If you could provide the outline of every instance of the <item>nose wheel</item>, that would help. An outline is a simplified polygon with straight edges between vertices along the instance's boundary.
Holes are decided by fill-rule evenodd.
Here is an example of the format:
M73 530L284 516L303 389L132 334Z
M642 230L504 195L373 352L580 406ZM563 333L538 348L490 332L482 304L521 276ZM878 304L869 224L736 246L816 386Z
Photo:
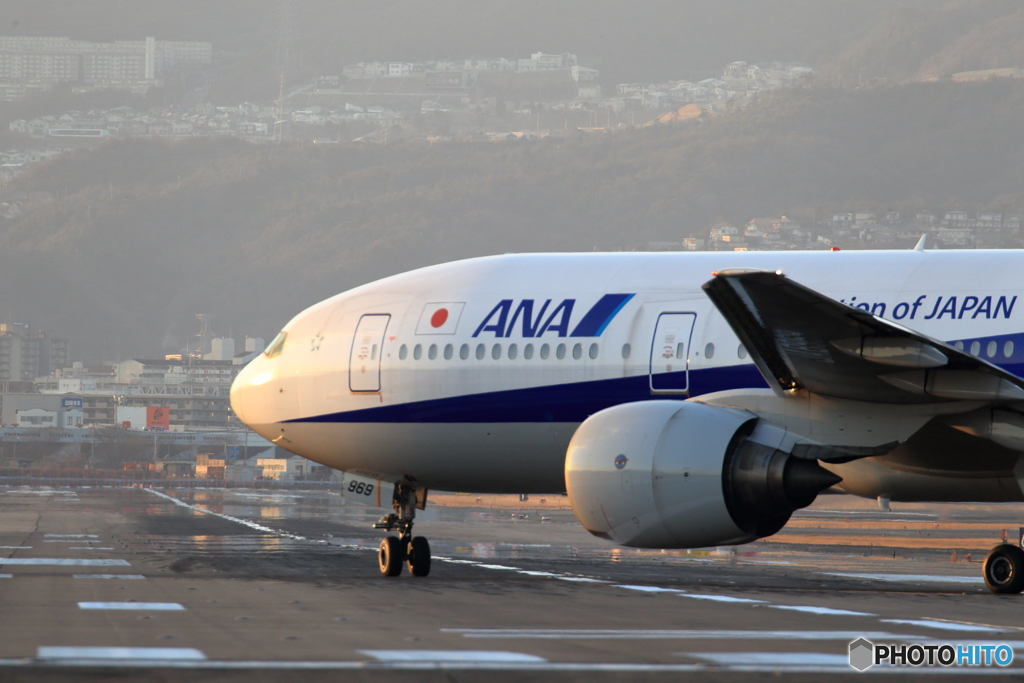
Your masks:
M382 575L387 576L398 576L401 572L402 562L404 558L402 553L400 540L393 535L383 538L379 547L378 556L379 568Z
M403 562L412 576L423 577L429 575L431 564L431 553L429 543L425 537L412 535L413 523L416 509L426 505L424 489L422 502L418 502L417 489L404 485L396 485L393 506L395 512L384 516L373 527L388 531L399 530L399 536L390 535L382 539L378 552L378 566L382 576L391 577L401 575Z

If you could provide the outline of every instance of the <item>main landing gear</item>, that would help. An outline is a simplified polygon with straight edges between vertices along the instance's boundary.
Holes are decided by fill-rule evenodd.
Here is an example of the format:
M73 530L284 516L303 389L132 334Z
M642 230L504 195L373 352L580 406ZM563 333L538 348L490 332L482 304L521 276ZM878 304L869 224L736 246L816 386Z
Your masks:
M986 557L983 564L983 573L985 584L993 593L1008 594L1020 594L1024 588L1024 550L1020 546L1003 543L993 548Z
M399 531L399 536L389 535L382 540L379 548L378 557L379 568L382 575L391 577L400 575L404 561L411 576L424 577L429 574L431 562L430 546L426 538L421 536L411 536L416 509L425 506L425 490L414 488L404 484L398 484L395 488L393 507L394 512L383 517L374 525L374 529L395 530ZM416 495L422 491L422 500Z

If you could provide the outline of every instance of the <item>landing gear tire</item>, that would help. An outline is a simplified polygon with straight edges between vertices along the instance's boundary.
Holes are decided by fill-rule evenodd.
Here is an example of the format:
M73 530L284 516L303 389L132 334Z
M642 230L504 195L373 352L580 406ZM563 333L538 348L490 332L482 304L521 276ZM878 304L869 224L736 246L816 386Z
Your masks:
M411 575L417 577L425 577L429 575L431 563L431 556L429 543L425 537L419 536L412 538L407 547L406 558L408 570Z
M983 566L983 575L986 586L994 593L1005 594L1020 594L1024 588L1024 550L1015 545L1001 544L992 549L986 557Z
M402 551L402 545L397 537L393 536L388 536L381 540L378 553L379 567L381 574L384 576L392 577L400 575L404 558L404 554Z
M400 574L402 562L406 562L411 576L424 577L430 573L431 560L429 543L425 537L413 537L412 530L417 508L425 509L427 489L418 489L406 484L396 484L392 503L393 513L386 515L372 526L376 529L399 532L399 537L390 536L384 539L380 546L378 557L380 570L383 576L396 576Z

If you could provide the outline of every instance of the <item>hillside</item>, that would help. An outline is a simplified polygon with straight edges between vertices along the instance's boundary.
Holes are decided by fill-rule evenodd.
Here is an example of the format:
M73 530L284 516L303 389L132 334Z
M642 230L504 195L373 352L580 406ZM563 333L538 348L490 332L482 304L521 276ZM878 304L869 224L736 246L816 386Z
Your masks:
M933 0L926 2L904 3L894 8L862 37L846 45L820 64L822 76L834 83L856 84L881 79L891 82L945 78L957 72L1024 66L1024 46L1019 39L1024 26L1024 8L1015 0Z
M440 0L428 3L397 0L373 3L329 0L292 1L288 82L301 84L321 74L339 74L344 64L375 60L416 60L473 57L527 57L533 51L577 53L585 65L600 69L606 84L644 79L703 78L720 73L723 66L735 60L799 60L817 64L834 54L836 49L860 38L887 15L890 0L732 0L708 4L705 0L575 1L523 0L513 3L481 3L468 0ZM282 0L181 0L172 3L155 0L47 0L44 12L37 0L5 0L0 16L0 33L15 35L63 35L86 40L137 39L148 34L166 40L211 40L218 55L211 100L221 104L272 99L277 96Z
M113 141L54 160L15 180L0 197L0 202L45 191L60 198L28 208L13 220L0 219L0 315L67 332L77 344L72 354L89 360L175 349L195 327L194 313L216 314L216 332L272 336L291 313L337 291L409 268L458 258L511 251L625 249L702 233L719 218L736 222L783 213L800 218L860 208L904 210L968 207L1020 211L1024 205L1024 83L1000 79L981 83L938 82L851 91L826 88L791 90L734 114L595 135L508 143L399 144L394 146L318 145L255 146L229 140L168 143L151 140Z

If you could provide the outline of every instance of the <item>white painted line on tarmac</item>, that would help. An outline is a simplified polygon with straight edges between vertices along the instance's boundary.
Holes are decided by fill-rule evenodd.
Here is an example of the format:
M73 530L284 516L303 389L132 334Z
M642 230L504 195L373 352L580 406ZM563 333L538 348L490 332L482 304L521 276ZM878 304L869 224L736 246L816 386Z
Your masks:
M876 640L929 640L924 636L897 634L885 632L847 631L784 631L762 630L707 630L685 629L681 630L603 629L472 629L442 628L440 632L461 635L466 638L505 639L593 640L610 639L637 640L670 639L689 640L770 640L851 641L861 637Z
M665 588L656 586L636 585L629 585L619 584L614 587L649 593L679 593L683 591L677 589Z
M580 583L608 584L612 582L582 576L563 574L553 572L526 570L517 567L502 565L485 563L473 560L468 560L445 557L433 557L434 560L451 564L462 564L487 569L505 571L514 571L520 574L544 578L551 578L566 581Z
M380 661L395 662L468 662L491 663L543 663L548 660L538 656L515 652L502 651L454 650L357 650L361 654L372 657Z
M206 660L206 656L202 651L192 648L138 647L91 647L59 646L40 646L37 650L37 659L44 660L90 659L107 660L140 660L147 661L182 660L199 661Z
M53 539L44 539L43 543L44 542L51 543L92 543L101 542L97 540L93 541L85 538L78 537L80 538Z
M160 602L78 602L79 609L94 610L151 610L174 611L184 611L185 607L178 603Z
M888 623L915 626L951 631L999 633L1014 629L991 626L925 619L880 619L884 623Z
M882 581L901 582L934 582L939 583L943 582L969 584L982 584L984 579L980 576L954 576L911 574L854 573L840 572L823 572L822 575Z
M44 536L47 538L74 538L78 539L85 538L96 538L100 537L96 534L45 534Z
M130 566L130 563L121 559L80 559L58 558L4 558L0 557L0 565L27 565L50 566Z
M159 667L189 670L224 670L335 671L374 670L397 671L519 671L533 673L620 673L673 674L723 672L779 674L792 673L813 673L832 674L840 672L833 666L757 664L691 664L687 663L671 664L573 662L423 661L374 661L360 660L338 661L310 660L247 660L103 659L99 658L35 660L23 658L19 659L0 659L0 667L34 667L42 663L49 667L105 667L126 669ZM975 669L970 672L972 676L1020 676L1021 667ZM917 668L887 668L886 673L924 674L955 673L953 669ZM854 673L853 669L846 667L845 672Z
M840 671L852 671L849 665L849 654L816 653L806 652L730 652L696 653L680 652L675 654L707 661L721 665L756 665L802 667L813 667L818 670L823 667Z
M779 605L771 604L768 607L776 609L815 614L827 616L848 616L871 617L876 617L879 615L842 609L814 606Z
M903 511L896 513L878 510L816 510L803 513L799 513L793 516L802 519L813 518L818 516L825 517L868 515L866 516L877 515L883 516L886 521L894 520L899 521L901 517L913 516L924 517L937 517L934 513Z
M0 549L32 549L32 546L0 546Z
M116 548L110 547L105 547L87 546L85 547L69 547L68 550L113 550Z
M143 575L133 574L74 574L72 578L79 579L116 579L141 580L147 578Z
M326 544L326 541L309 539L303 536L284 532L247 520L216 512L197 506L188 504L174 497L153 489L147 488L146 491L172 502L176 505L201 513L217 517L243 525L256 530L282 537L297 540L307 541Z
M0 579L6 579L13 578L13 574L11 574L7 573L9 574L0 574Z
M476 564L478 567L487 569L502 570L507 570L518 571L520 568L506 566L502 565L492 564Z
M763 604L766 602L762 600L735 597L722 595L708 594L698 594L681 592L679 595L680 597L726 603L743 604Z

